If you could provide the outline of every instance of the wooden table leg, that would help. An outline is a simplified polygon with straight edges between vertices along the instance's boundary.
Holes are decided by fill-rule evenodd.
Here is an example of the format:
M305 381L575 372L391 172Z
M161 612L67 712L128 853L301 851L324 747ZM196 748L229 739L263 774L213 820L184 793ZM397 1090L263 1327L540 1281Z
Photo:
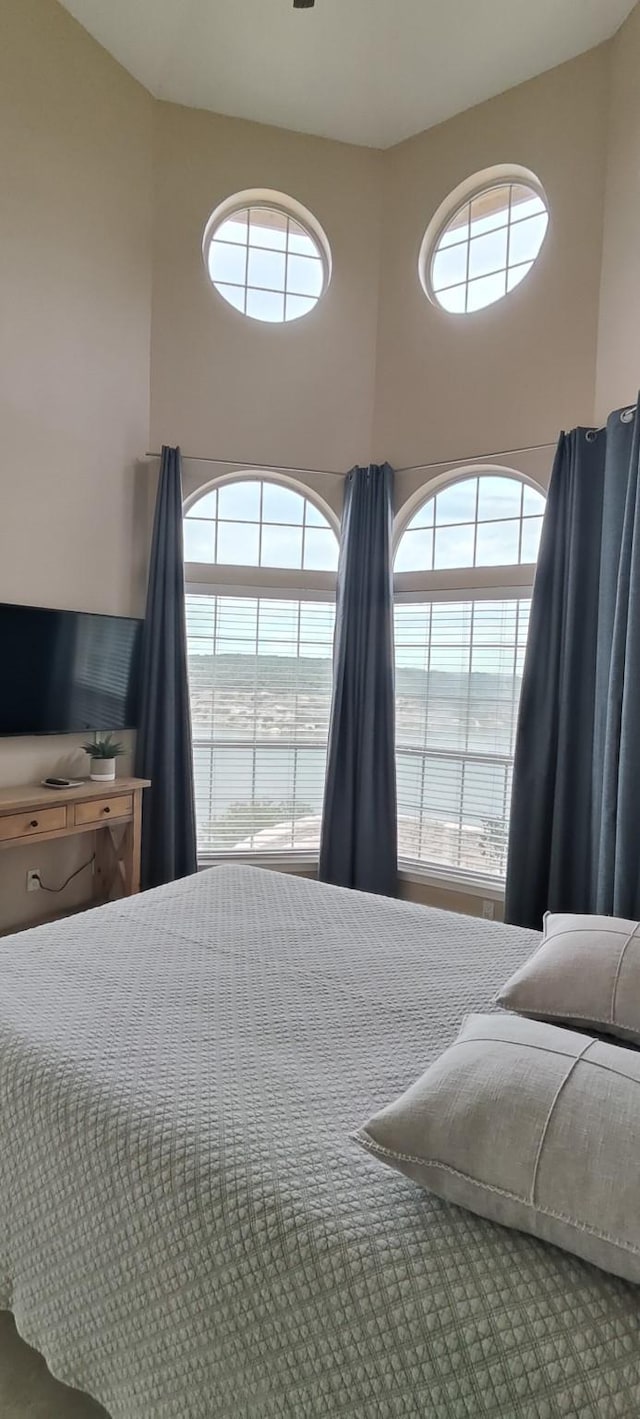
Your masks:
M128 894L132 895L140 892L141 829L142 809L142 790L136 790L133 795L133 818L130 826L130 847L128 889Z
M112 890L114 878L117 867L117 860L109 826L105 825L96 831L95 838L94 889L94 897L99 901L105 901L109 899Z
M94 896L96 900L105 901L109 899L117 881L123 896L138 894L140 890L140 872L142 791L136 791L133 795L133 818L121 827L115 824L106 824L95 832L95 869Z

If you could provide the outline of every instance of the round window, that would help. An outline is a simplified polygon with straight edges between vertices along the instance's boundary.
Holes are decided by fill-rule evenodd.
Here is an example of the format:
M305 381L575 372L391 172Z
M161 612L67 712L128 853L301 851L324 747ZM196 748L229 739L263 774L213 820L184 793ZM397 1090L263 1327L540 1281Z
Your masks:
M295 204L290 211L286 206L265 201L256 201L243 205L223 205L209 222L205 233L204 254L209 276L215 288L226 301L244 315L263 322L280 323L296 320L313 310L327 287L330 271L329 249L318 223Z
M467 314L481 309L501 299L525 279L539 254L547 229L549 218L547 205L541 186L519 178L512 180L497 180L472 187L460 201L460 188L452 197L436 217L426 233L421 251L420 272L422 283L430 299L449 312Z

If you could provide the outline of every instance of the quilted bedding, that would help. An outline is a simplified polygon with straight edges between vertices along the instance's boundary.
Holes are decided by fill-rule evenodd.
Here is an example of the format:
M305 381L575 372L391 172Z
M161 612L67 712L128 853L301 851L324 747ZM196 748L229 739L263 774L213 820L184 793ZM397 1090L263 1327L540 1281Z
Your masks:
M13 1310L20 1333L44 1354L56 1375L99 1399L115 1419L396 1419L629 1419L640 1414L640 1291L528 1237L504 1230L433 1198L369 1158L350 1138L350 1130L405 1087L450 1040L466 1011L488 1007L497 988L535 946L536 934L365 896L249 868L227 867L0 943L0 1306Z

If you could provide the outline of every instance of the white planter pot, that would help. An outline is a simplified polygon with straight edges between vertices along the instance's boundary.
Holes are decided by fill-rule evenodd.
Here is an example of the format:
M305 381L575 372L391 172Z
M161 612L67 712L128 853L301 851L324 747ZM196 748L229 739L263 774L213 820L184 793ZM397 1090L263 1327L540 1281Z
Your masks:
M90 779L97 782L107 782L115 780L116 776L116 758L104 759L94 759L92 758L90 762Z

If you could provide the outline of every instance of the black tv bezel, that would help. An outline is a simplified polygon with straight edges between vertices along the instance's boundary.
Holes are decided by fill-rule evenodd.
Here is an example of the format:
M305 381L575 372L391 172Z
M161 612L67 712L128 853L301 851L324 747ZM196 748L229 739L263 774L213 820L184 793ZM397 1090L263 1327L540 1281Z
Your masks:
M16 603L0 600L0 612L4 609L15 609L68 614L75 616L88 616L133 623L141 627L144 623L144 617L124 616L109 612L100 612L74 609L67 607L55 607L32 603ZM107 731L85 727L77 730L63 729L21 731L0 731L0 741L11 739L27 738L78 737ZM119 726L113 733L122 733L137 732L138 725L132 724Z

